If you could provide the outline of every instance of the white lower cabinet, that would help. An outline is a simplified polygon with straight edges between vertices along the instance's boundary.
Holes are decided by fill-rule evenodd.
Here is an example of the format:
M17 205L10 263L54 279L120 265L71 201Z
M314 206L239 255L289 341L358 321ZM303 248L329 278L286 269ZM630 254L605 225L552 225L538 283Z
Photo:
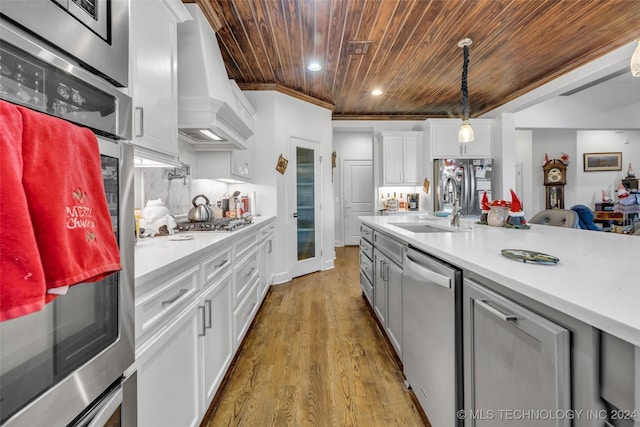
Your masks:
M198 307L198 302L194 301L185 309L159 334L148 342L136 357L138 373L138 427L173 426L194 426L199 424L202 412L200 394L199 347L198 336L201 331L201 324Z
M138 372L138 427L172 426L194 426L199 424L216 394L236 352L257 313L264 294L261 290L258 242L258 229L251 229L230 237L231 246L227 240L170 266L170 274L155 273L136 281L136 365Z
M273 246L275 231L275 224L271 224L262 228L260 232L260 251L259 255L260 271L260 291L263 298L270 287L272 285L275 271L275 254Z
M200 307L203 314L203 325L204 333L202 337L202 365L203 395L204 399L202 403L205 410L213 398L233 357L234 349L232 318L232 287L233 277L230 270L206 290L203 294Z
M235 339L235 347L237 350L245 335L257 310L260 296L257 275L253 281L252 281L250 290L244 299L239 304L233 314L233 327Z

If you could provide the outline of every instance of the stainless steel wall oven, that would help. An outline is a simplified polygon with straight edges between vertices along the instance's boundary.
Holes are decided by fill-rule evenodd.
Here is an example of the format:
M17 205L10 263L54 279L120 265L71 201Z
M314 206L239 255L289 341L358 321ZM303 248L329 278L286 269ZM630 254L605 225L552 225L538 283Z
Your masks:
M3 426L70 425L106 425L135 425L135 373L130 371L135 358L134 335L133 268L134 227L133 210L133 150L127 140L131 137L131 98L65 54L42 44L38 38L5 18L4 14L16 4L25 2L4 0L0 6L3 16L0 22L0 99L27 107L92 129L97 137L100 149L104 186L114 232L118 240L122 270L98 282L72 286L66 295L57 298L42 310L28 315L0 322L0 422ZM88 2L71 0L77 6ZM56 141L52 141L51 150L55 150ZM32 1L39 5L48 2Z
M39 44L57 48L77 61L85 68L119 86L128 86L128 69L129 41L128 30L129 0L1 0L0 5L0 15L27 30L35 38L39 40Z

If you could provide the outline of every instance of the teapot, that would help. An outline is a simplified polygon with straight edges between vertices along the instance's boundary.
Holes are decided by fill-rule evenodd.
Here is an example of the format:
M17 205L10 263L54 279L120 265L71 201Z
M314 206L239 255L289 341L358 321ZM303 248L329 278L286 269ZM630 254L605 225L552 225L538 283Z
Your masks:
M204 222L212 220L214 215L212 210L209 205L209 201L207 197L201 194L194 197L192 201L193 206L188 213L188 220L194 222ZM197 204L196 200L201 197L205 199L206 204Z

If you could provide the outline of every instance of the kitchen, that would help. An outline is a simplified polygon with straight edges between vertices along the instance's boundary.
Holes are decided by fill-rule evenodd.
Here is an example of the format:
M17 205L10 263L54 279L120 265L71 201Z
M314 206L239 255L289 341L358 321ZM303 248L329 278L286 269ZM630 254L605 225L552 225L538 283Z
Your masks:
M369 139L368 153L379 153L378 133L386 131L423 131L424 120L392 121L364 121L332 120L331 110L320 101L306 102L281 91L239 90L230 83L227 105L241 105L230 117L221 117L222 122L233 121L251 147L247 150L215 153L198 150L199 143L190 142L174 129L189 129L193 124L181 122L186 100L180 100L182 79L187 74L179 59L186 49L180 49L180 29L197 22L189 4L184 8L166 1L167 6L150 7L142 2L132 2L131 15L132 83L128 89L134 100L133 138L138 162L154 160L168 162L169 168L135 168L133 207L143 208L148 200L162 199L171 213L186 216L196 195L203 194L213 202L222 198L224 194L239 191L241 195L256 194L254 206L255 224L233 232L233 253L226 263L249 262L247 273L260 262L261 256L246 258L254 253L242 250L254 246L276 255L272 263L273 269L268 275L270 283L284 283L305 272L331 269L334 265L336 241L344 228L338 225L345 216L333 214L341 211L341 204L328 189L340 182L342 156L334 169L331 160L334 149L340 157L345 153L335 142L365 133ZM306 148L311 144L322 159L318 161L322 177L320 199L315 201L322 205L320 224L316 231L316 252L319 258L298 268L292 266L296 259L296 249L289 243L296 239L295 223L290 214L298 210L292 191L296 161L295 146ZM509 141L517 138L512 121L521 119L502 112L497 117L478 120L494 120L501 125L493 128L494 142L491 153L495 159L516 159L515 147L500 141ZM205 285L196 283L199 279L192 274L179 279L176 290L184 286L189 290L177 300L176 308L182 312L211 314L204 295L191 291ZM136 339L145 333L143 341L136 342L137 352L151 364L153 357L143 354L145 350L162 341L161 326L151 312L149 320L151 331L136 331ZM611 124L611 128L624 129L631 143L622 145L626 158L637 159L637 126L632 116L625 124L623 114L618 114L621 123ZM499 189L517 188L516 179L503 163L496 166L498 173L496 197L501 197ZM138 279L148 273L147 281L159 280L166 270L135 265L135 274ZM216 239L229 239L216 233L205 237L196 236L193 240L162 245L161 249L171 252L177 243L187 245L206 238L213 246ZM233 298L243 299L255 292L256 301L261 300L251 272L247 289L241 288ZM249 235L262 230L274 224L272 243L261 246L262 237ZM275 172L276 161L281 153L291 162L284 174ZM194 73L211 68L224 71L221 57L220 62L191 68ZM150 282L136 281L136 298L144 291L152 291ZM215 261L194 256L193 263L200 264L203 271ZM429 194L420 204L422 210L433 210ZM138 241L137 255L152 241L143 238ZM375 189L382 181L378 168L373 168ZM628 62L632 44L627 44L620 54ZM518 127L536 129L531 118L525 117L530 123L518 123ZM166 265L167 259L158 254L155 266ZM199 408L195 411L201 413L205 398L198 392ZM149 97L151 108L135 103ZM231 178L243 183L223 183L220 178ZM551 147L556 134L551 133L545 137ZM248 168L253 179L249 181L241 176ZM166 73L159 77L153 72L156 66ZM138 379L138 390L150 385ZM564 138L566 147L572 145L572 136ZM242 159L238 155L252 152L254 156ZM255 315L256 306L247 305L247 310ZM158 102L158 99L172 99L175 104ZM228 289L214 287L228 297ZM422 158L430 158L429 150L424 149ZM162 116L148 113L161 108ZM153 78L162 78L161 83L150 84ZM245 265L238 265L240 278ZM222 280L228 277L228 271L220 274ZM537 153L528 163L536 164ZM367 158L376 165L377 156ZM577 153L571 158L579 158L578 149L572 148ZM238 170L232 170L232 164L240 165ZM158 87L169 92L159 94ZM206 303L196 302L196 295ZM179 179L168 179L171 173ZM208 43L218 43L213 37ZM252 117L242 116L242 110ZM217 161L216 167L206 167ZM524 206L536 206L532 201ZM142 262L136 254L136 263ZM199 19L198 25L207 23ZM194 353L194 361L200 360ZM600 68L599 73L608 73ZM590 127L574 126L578 129ZM593 197L591 188L588 196Z

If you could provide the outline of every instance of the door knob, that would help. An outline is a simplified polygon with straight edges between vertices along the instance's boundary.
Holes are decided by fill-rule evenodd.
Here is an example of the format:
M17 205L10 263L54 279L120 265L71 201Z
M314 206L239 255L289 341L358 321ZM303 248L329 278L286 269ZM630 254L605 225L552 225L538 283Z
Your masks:
M292 213L292 217L295 218L299 217L298 216L298 214L299 213L296 212Z

